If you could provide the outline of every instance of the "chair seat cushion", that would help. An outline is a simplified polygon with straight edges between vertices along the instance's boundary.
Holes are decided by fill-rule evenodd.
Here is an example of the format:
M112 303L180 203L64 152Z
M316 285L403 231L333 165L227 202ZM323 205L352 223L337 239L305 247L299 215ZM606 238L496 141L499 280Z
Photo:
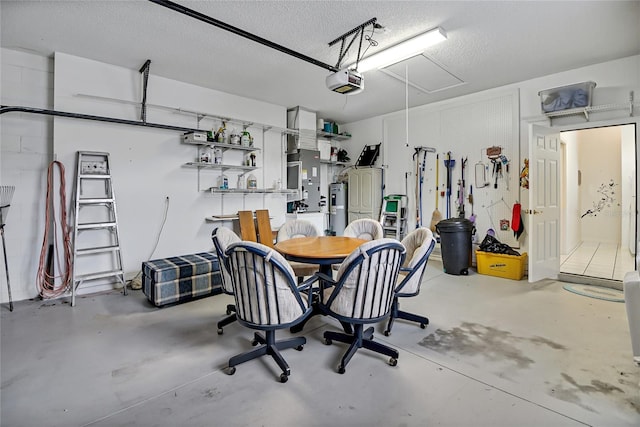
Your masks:
M200 297L221 293L221 280L217 255L209 252L192 254L153 260L142 263L143 280L143 292L154 305L159 306L180 302L185 302Z

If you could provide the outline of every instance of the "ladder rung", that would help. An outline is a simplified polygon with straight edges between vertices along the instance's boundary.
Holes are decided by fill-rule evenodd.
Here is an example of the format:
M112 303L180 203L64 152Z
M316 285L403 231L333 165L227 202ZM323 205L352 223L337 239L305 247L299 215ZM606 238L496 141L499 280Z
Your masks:
M113 246L108 246L96 247L88 248L76 249L76 255L82 255L95 254L113 252L121 250L119 245L111 245Z
M113 203L115 200L112 198L86 198L84 199L80 199L79 198L78 203L83 205L92 204L100 204Z
M81 179L107 179L111 178L111 175L109 174L80 174L79 177Z
M75 276L75 281L78 282L89 280L93 280L110 277L119 276L124 274L123 270L111 270L107 271L85 274Z
M77 229L79 230L96 229L111 228L116 227L116 222L102 222L100 223L86 223L78 224Z

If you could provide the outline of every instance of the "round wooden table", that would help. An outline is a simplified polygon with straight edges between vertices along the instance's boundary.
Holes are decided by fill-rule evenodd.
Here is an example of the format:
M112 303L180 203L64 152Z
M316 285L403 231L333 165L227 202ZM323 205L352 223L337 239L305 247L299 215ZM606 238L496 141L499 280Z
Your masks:
M275 249L282 254L289 260L319 265L321 271L330 273L332 264L336 264L341 262L352 252L363 243L366 243L366 240L351 237L337 236L319 236L315 237L309 237L293 238L279 242L275 245Z
M334 264L340 263L350 254L362 244L368 241L356 238L339 236L319 236L317 237L303 237L290 239L279 242L275 245L275 249L282 254L289 260L318 265L320 272L330 277L332 276L331 267ZM291 328L291 332L296 333L302 330L307 321L312 317L319 314L326 314L319 308L318 301L318 296L317 291L312 301L312 313L303 321L297 325ZM352 326L346 323L342 322L341 323L346 333L352 333Z

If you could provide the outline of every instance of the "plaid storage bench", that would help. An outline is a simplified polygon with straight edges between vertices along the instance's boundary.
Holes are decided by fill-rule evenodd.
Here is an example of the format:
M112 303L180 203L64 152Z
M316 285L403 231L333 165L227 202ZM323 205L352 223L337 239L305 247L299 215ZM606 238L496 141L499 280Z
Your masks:
M151 303L158 307L170 304L185 302L200 297L217 294L222 292L218 259L215 253L208 252L153 260L142 263L142 283L143 291Z

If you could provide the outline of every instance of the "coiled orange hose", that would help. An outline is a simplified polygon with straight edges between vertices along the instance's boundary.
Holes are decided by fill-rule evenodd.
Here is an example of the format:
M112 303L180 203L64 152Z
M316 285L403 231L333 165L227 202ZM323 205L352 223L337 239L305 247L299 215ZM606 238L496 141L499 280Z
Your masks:
M72 286L72 260L70 231L67 222L65 169L63 164L58 161L52 161L48 167L47 182L45 220L45 229L41 251L37 276L36 280L39 293L42 298L54 298L63 294ZM60 180L60 188L59 192L60 202L60 212L59 225L61 236L59 237L53 205L53 196L52 192L54 169L55 165L59 168ZM46 264L47 252L50 240L50 233L53 226L53 239L55 243L55 252L58 270L61 275L53 276L48 273ZM58 248L58 241L62 242L63 261L61 263L59 257L61 252Z

